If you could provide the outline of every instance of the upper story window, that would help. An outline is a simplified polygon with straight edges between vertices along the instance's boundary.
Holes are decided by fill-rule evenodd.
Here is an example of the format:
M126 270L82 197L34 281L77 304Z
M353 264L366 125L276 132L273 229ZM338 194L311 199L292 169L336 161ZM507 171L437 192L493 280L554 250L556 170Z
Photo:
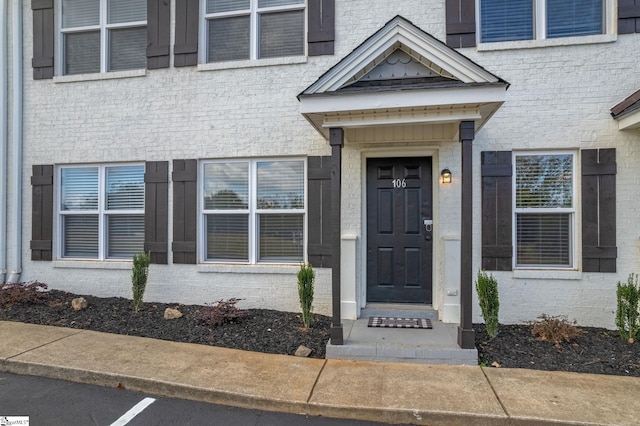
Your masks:
M252 263L260 262L297 263L303 261L304 255L305 179L305 164L303 160L288 159L284 160L223 161L207 162L203 164L201 205L202 211L202 226L204 238L204 261L214 261Z
M515 227L516 267L574 267L575 206L575 182L574 171L575 155L571 153L516 153L515 158Z
M304 55L305 31L305 0L204 0L204 32L206 51L206 62L213 62Z
M60 0L58 4L60 9L59 18L60 37L59 43L62 61L62 75L74 74L93 73L142 68L146 68L147 27L147 0Z
M140 165L86 166L66 166L60 168L59 179L59 227L60 257L69 258L102 260L107 259L132 259L133 255L144 249L144 165Z
M606 16L607 0L480 0L480 43L556 38L603 34L607 33Z

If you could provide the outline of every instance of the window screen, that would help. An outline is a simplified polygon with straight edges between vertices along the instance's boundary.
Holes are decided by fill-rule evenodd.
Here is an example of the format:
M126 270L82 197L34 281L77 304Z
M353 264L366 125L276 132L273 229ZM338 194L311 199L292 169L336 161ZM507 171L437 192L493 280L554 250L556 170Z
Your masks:
M597 34L602 34L604 29L603 20L603 15L604 5L602 0L547 0L547 37L550 38L574 36L581 36Z
M534 34L533 17L533 0L481 0L481 42L497 42L502 41L525 40L533 39Z

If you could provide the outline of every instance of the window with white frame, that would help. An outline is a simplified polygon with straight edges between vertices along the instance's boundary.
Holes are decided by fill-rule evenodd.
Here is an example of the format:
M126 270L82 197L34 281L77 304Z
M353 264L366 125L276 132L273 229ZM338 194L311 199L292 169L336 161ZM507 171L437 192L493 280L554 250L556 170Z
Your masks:
M305 27L305 0L203 0L204 32L206 51L206 62L213 62L304 55Z
M59 42L61 53L63 75L104 72L142 68L146 68L147 26L147 0L58 0L60 37Z
M606 16L608 0L478 0L480 4L480 43L493 42L542 39L603 34L607 32Z
M65 258L92 259L102 260L107 259L124 259L131 260L133 256L143 249L144 241L144 164L130 165L66 166L59 169L59 219L60 257Z
M514 157L515 167L515 204L515 267L550 267L571 268L574 264L575 206L575 155L571 153L516 153Z
M204 256L205 261L253 263L261 262L272 263L297 263L303 261L304 245L305 196L305 164L303 160L291 159L277 160L215 161L203 162L202 167L202 196L201 201Z

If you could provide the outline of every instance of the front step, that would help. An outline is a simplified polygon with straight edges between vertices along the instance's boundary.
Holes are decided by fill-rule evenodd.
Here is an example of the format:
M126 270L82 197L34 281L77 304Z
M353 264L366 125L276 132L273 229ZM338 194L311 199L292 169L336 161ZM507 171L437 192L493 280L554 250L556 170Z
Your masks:
M437 313L431 306L421 305L406 305L368 304L366 308L362 309L360 318L355 321L344 321L344 345L333 345L329 343L326 350L326 358L365 361L394 362L430 364L477 365L478 355L476 349L461 349L457 344L457 324L445 324L437 320ZM427 318L432 320L433 329L397 329L368 327L368 320L370 316L410 318Z
M382 317L421 318L431 319L432 321L437 320L438 316L437 311L430 305L401 304L369 303L361 311L360 319L368 318L372 316Z

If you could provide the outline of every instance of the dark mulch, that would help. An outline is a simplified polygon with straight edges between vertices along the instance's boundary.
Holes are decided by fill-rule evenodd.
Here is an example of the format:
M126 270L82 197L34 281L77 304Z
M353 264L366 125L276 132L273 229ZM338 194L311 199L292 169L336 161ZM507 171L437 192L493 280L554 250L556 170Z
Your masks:
M484 324L473 324L476 331L476 346L479 352L479 362L483 365L510 368L522 368L553 371L563 371L640 377L640 342L630 343L621 339L617 331L590 327L579 327L580 335L573 340L556 344L535 338L532 333L532 325L500 325L498 335L491 340L486 333Z
M300 344L312 349L311 357L324 358L326 344L329 339L330 318L320 315L314 315L314 321L309 329L304 329L300 314L262 309L248 309L248 315L234 323L217 326L209 326L199 322L197 313L203 306L154 303L144 303L139 312L134 313L132 300L123 298L100 298L92 296L82 296L88 301L88 309L75 312L71 307L71 300L79 295L53 290L49 290L44 304L19 304L0 310L0 320L5 320L73 328L175 341L201 344L268 353L293 355ZM183 314L182 318L171 320L164 320L164 312L167 307L176 308Z
M235 323L212 327L199 322L197 313L203 306L154 303L144 303L139 313L134 313L132 300L123 298L99 298L85 295L89 305L84 311L72 311L70 301L79 295L53 290L46 292L41 304L23 303L4 308L0 305L0 320L5 320L75 328L232 348L267 353L292 355L301 344L312 349L311 357L324 358L326 344L329 339L330 317L315 314L313 326L308 330L303 328L300 314L261 309L249 309L248 315ZM492 339L488 338L483 324L474 324L479 360L482 365L510 368L523 368L556 371L566 371L640 377L640 342L630 344L620 339L617 332L599 328L580 327L580 337L572 341L555 345L551 342L538 340L531 334L532 325L500 325L498 336ZM175 320L164 320L163 315L166 307L178 308L185 316Z

